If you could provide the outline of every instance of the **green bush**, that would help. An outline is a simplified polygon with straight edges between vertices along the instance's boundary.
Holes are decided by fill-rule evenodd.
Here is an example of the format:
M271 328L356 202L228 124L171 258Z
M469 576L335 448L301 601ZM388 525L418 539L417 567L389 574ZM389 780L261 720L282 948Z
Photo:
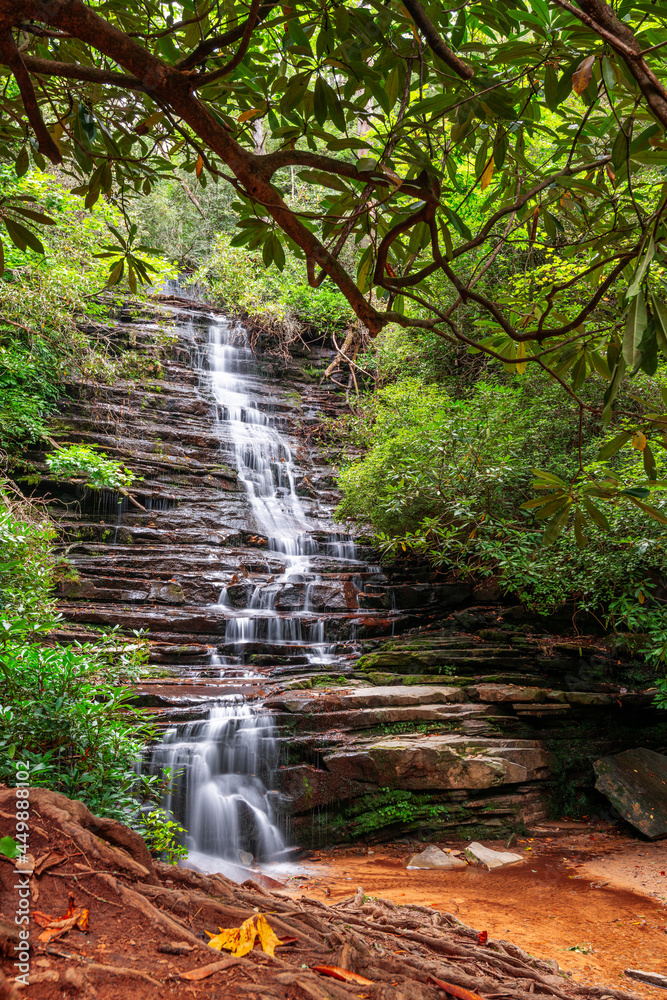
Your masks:
M174 865L188 854L187 848L183 845L182 840L187 831L170 817L164 809L160 808L149 811L143 815L141 832L150 851L169 863Z
M110 458L103 452L98 451L95 446L79 444L63 448L46 456L46 462L54 475L70 478L83 477L86 485L95 489L105 488L116 489L131 486L135 475L120 462Z
M569 481L579 470L577 424L571 408L547 378L510 376L505 381L482 379L455 398L445 385L407 377L386 387L369 400L358 424L357 440L366 445L365 457L344 467L339 477L344 496L336 515L371 524L382 550L391 557L414 551L445 573L494 575L506 592L511 592L537 612L546 614L567 603L603 616L609 626L647 633L642 653L655 664L664 659L667 646L667 619L658 596L658 580L667 567L663 527L636 508L620 501L603 505L610 530L593 525L582 549L572 533L563 533L553 545L544 545L542 520L521 505L533 496L534 468L545 467ZM614 434L593 423L583 428L582 459L585 471L605 475L612 467L598 461L600 446ZM622 466L624 480L641 484L646 478L639 452L629 447L612 459L612 466ZM667 480L666 460L658 458L658 480ZM645 382L645 394L657 393L658 385ZM664 500L651 501L657 509L664 510Z
M44 255L29 249L23 252L7 241L3 271L0 275L0 447L12 457L45 433L45 422L57 399L65 393L65 384L77 378L106 380L134 374L139 356L130 351L119 354L110 351L106 339L95 336L116 302L104 292L108 274L107 261L94 255L110 240L108 225L122 226L122 215L113 205L101 198L89 212L82 212L82 201L52 175L31 170L19 179L8 166L0 167L0 195L31 199L30 203L58 223L39 232L45 248ZM175 275L175 269L166 260L150 256L151 263L157 267L156 282Z
M318 288L313 288L308 284L305 264L288 249L285 266L281 272L266 267L261 251L231 245L231 234L223 233L215 237L209 255L190 280L195 284L204 284L209 295L230 311L248 314L270 328L276 323L288 327L294 322L326 332L345 328L354 317L348 302L337 288L326 282Z
M147 658L147 646L138 635L130 639L122 637L117 629L102 633L89 643L61 645L49 634L61 624L51 597L55 562L51 549L55 534L44 513L0 488L0 542L3 560L0 564L0 780L12 785L15 771L14 759L29 762L32 784L48 787L84 801L95 812L138 822L138 798L151 793L150 782L139 782L136 769L144 744L153 731L130 706L131 692L123 682L137 676Z

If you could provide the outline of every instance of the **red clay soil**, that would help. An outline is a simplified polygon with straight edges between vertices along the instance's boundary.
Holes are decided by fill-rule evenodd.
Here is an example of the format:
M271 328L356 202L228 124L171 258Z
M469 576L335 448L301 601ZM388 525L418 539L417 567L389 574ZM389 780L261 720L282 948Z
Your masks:
M398 904L417 903L456 914L463 922L496 938L508 938L532 955L545 959L554 959L581 984L607 983L621 989L630 989L649 1000L667 996L667 991L631 981L622 974L628 967L667 975L667 841L649 843L617 832L611 826L599 827L561 837L521 839L509 849L526 857L526 863L492 871L477 867L450 871L406 870L408 856L425 845L328 850L320 852L318 858L308 863L316 875L300 886L299 892L333 903L361 885L366 895L384 897ZM441 848L462 852L461 841L437 842ZM506 843L483 841L486 846L506 851Z
M154 863L140 837L120 824L92 816L82 804L45 790L32 790L29 873L17 873L13 861L0 862L2 912L0 916L1 996L59 1000L70 998L112 1000L195 997L214 1000L430 1000L455 996L469 1000L573 1000L577 998L628 1000L650 995L628 983L584 984L563 976L553 962L539 960L508 940L495 940L490 923L488 941L480 942L477 931L453 915L404 901L400 906L356 892L330 905L302 894L299 899L250 881L240 886L224 878ZM274 958L257 948L241 959L210 949L205 932L235 927L263 912L282 941ZM14 955L18 931L13 919L20 907L17 887L28 881L30 888L30 928L29 985L16 989ZM44 919L36 921L37 911L61 918L71 904L89 911L87 927L71 927L51 941L42 940ZM374 865L378 858L356 856L356 861L388 882L389 896L406 877L398 857ZM0 834L12 834L14 827L14 791L0 790ZM320 966L337 966L346 975L363 976L365 981L337 981L321 975ZM497 877L465 872L481 887ZM506 921L497 925L504 935ZM449 909L452 890L446 890Z

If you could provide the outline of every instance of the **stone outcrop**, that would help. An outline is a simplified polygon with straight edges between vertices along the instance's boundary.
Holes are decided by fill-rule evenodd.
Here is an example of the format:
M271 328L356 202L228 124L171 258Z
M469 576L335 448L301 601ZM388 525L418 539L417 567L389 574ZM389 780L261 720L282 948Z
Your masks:
M595 761L596 788L607 797L619 814L649 839L667 838L667 757L646 748L637 748Z
M639 719L647 745L664 746L667 724L651 707L653 692L634 686L627 656L594 635L562 636L563 619L538 619L511 603L504 605L494 583L433 579L430 570L407 562L382 570L373 551L359 544L353 558L337 543L335 469L313 435L324 417L338 417L344 410L344 397L306 376L303 365L323 360L323 351L313 345L301 358L260 357L252 384L258 409L275 416L297 460L297 492L318 527L312 536L320 551L310 559L316 583L294 577L278 585L286 560L269 547L235 470L231 445L208 381L205 352L208 316L195 308L156 308L156 314L109 330L119 347L130 341L155 361L152 376L130 383L74 385L51 431L58 443L93 442L136 472L131 498L53 479L39 451L27 456L42 478L34 492L49 498L72 570L60 584L61 640L90 638L90 626L119 625L123 631L143 630L151 644L151 674L137 683L135 701L161 725L202 718L213 700L237 694L262 703L274 714L283 751L278 786L295 841L316 845L360 837L380 839L407 831L416 836L455 831L466 837L496 835L537 824L553 808L564 812L593 791L592 759L633 745ZM244 644L226 640L226 620L248 608L257 589L273 593L276 616L306 629L320 628L331 652L317 667L299 641L275 643L262 627ZM228 605L217 603L224 589Z

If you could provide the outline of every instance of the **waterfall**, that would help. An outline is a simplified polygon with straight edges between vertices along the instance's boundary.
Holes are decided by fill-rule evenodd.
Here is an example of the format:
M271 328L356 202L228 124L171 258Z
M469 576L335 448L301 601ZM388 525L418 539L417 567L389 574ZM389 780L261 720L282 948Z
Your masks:
M238 577L222 588L216 607L226 620L224 639L244 658L244 649L257 640L280 653L284 647L301 647L303 661L324 665L332 659L332 645L326 642L325 621L312 610L313 592L321 578L313 571L312 560L320 555L349 564L357 564L354 544L348 537L332 531L321 547L312 534L323 526L310 520L295 487L299 476L289 436L277 415L260 410L257 401L259 381L257 366L243 329L219 317L210 323L206 365L216 404L216 428L224 451L231 457L249 500L252 521L247 528L264 538L268 552L278 555L283 571L253 586L249 581L247 606L238 609L228 593ZM151 755L150 769L153 774L170 768L171 780L163 806L186 827L190 862L209 871L219 868L222 858L237 864L245 851L257 860L268 860L286 848L275 808L276 793L271 791L279 754L271 716L237 696L215 703L204 720L171 727ZM290 586L303 595L301 605L282 612L275 607L283 591ZM227 661L212 653L210 665L226 677Z
M224 700L212 707L207 720L187 723L170 729L152 755L151 769L154 774L170 768L171 782L164 804L167 811L185 819L190 857L202 855L211 859L220 858L239 863L241 850L260 860L268 860L284 849L284 840L277 825L272 800L276 794L268 791L278 759L273 723L269 714L254 711L241 697Z

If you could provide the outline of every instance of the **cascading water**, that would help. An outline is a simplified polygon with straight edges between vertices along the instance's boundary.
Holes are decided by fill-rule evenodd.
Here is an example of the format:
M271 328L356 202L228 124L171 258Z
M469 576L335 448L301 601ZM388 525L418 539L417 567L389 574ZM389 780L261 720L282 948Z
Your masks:
M152 768L156 772L171 768L172 782L164 805L169 812L185 818L188 833L189 859L200 867L211 868L215 858L225 858L238 863L240 851L246 851L261 860L269 859L285 848L283 837L277 825L272 799L275 795L266 789L279 760L271 716L256 712L240 698L232 698L215 705L210 711L208 719L175 727L166 733L162 743L153 753Z
M356 564L355 544L347 537L331 531L321 549L311 532L321 531L321 524L310 522L296 488L298 474L287 432L279 424L280 418L259 409L256 400L257 375L255 360L242 329L218 318L209 328L207 369L217 406L217 427L222 446L230 453L250 502L251 520L247 529L257 532L280 565L280 572L249 588L246 606L239 609L229 596L237 576L222 590L216 607L226 620L225 647L232 646L244 659L244 648L259 640L280 653L282 648L300 646L303 658L313 664L330 662L332 646L325 641L325 622L312 611L312 594L320 580L311 563L321 552L330 560ZM269 790L277 763L277 749L271 716L237 697L213 705L206 720L178 725L169 730L152 755L151 772L171 768L172 783L164 804L188 829L189 860L208 871L220 866L219 858L238 862L242 850L259 859L269 859L285 848L274 804L276 793ZM301 596L301 606L290 605L289 614L275 607L286 588L295 588ZM225 676L226 664L216 654L211 661Z
M252 383L255 372L255 360L242 329L226 321L210 326L209 362L213 391L218 404L218 418L231 443L239 476L249 495L255 529L266 537L269 550L281 555L285 570L270 584L255 589L244 613L228 618L225 637L227 642L235 644L249 643L260 637L266 642L300 644L313 662L327 662L330 653L324 643L324 622L311 617L311 592L319 578L312 572L311 559L321 552L318 543L309 533L317 526L310 523L296 489L297 472L287 437L277 426L276 419L261 411L252 397ZM300 609L292 609L288 618L280 615L274 607L281 587L290 583L303 585L303 601ZM332 556L355 560L354 543L349 539L342 543L336 534L331 544ZM229 605L224 589L219 603Z

